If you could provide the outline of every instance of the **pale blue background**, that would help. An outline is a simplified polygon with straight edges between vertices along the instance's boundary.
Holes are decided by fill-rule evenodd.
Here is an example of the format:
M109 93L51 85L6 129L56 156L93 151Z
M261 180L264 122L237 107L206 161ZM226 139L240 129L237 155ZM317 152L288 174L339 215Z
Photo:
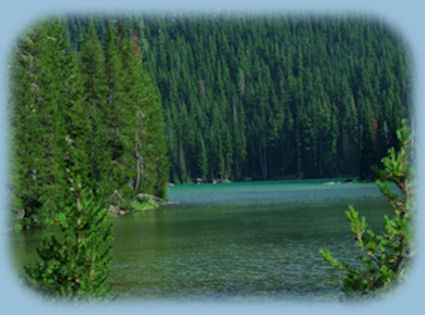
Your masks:
M5 314L37 314L41 313L54 314L115 314L119 313L124 314L146 313L153 314L236 314L278 314L282 313L315 314L418 314L423 312L424 302L425 261L424 260L425 218L422 212L424 203L424 179L424 158L422 154L424 146L424 128L421 124L424 120L424 110L422 105L425 99L423 88L425 81L425 13L424 6L420 0L406 0L402 1L390 0L324 0L312 1L302 0L291 1L264 0L260 1L248 0L233 1L219 0L181 0L176 3L170 0L139 1L81 0L62 1L58 0L37 0L33 1L15 0L4 0L0 6L0 158L0 300L0 313ZM155 303L113 303L109 305L91 306L62 306L47 304L38 297L25 290L18 284L9 259L7 214L6 207L7 198L6 183L7 166L6 115L5 109L7 97L7 62L11 47L19 32L29 24L46 15L55 13L104 12L113 13L121 11L133 12L142 10L171 11L239 11L244 10L257 12L306 13L363 13L381 18L401 33L412 52L414 64L414 89L418 159L417 171L419 199L418 206L417 258L408 282L400 287L395 293L382 302L374 302L363 305L273 303L216 304L176 304L167 302Z

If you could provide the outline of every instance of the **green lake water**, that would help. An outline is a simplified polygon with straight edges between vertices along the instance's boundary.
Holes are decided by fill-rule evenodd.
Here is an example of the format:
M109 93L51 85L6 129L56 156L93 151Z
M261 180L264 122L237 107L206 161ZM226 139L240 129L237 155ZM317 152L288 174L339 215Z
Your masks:
M180 202L155 210L121 216L116 219L111 278L116 290L121 292L121 299L159 299L200 301L267 300L322 300L329 301L338 300L343 295L340 289L341 273L326 264L318 251L322 248L331 250L335 257L347 261L352 261L358 254L344 214L349 204L353 204L360 214L367 216L371 227L381 228L384 214L391 213L391 208L373 183L338 183L321 180L304 180L300 181L273 181L220 184L181 185L168 188L169 201ZM16 264L20 266L34 261L34 249L39 239L39 234L27 233L18 235L13 242L16 252Z

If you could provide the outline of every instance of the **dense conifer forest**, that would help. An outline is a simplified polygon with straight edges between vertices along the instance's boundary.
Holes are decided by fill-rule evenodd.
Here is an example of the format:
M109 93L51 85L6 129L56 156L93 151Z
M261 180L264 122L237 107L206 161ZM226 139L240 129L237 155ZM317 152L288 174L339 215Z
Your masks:
M370 166L377 164L391 146L397 147L396 132L400 119L410 114L410 68L408 53L400 37L382 22L362 17L219 15L177 15L101 16L66 16L38 24L19 39L12 64L12 124L15 147L13 158L14 207L19 218L49 217L49 204L67 199L68 191L62 189L68 180L67 172L75 168L87 180L85 184L120 208L141 193L164 197L167 181L178 183L199 181L331 177L346 176L368 178L374 175Z
M378 162L391 146L397 145L395 131L401 118L408 116L409 100L409 77L405 51L398 38L385 26L377 22L363 19L248 17L219 17L177 18L147 18L143 20L146 59L154 73L162 97L165 113L171 165L172 181L185 181L198 177L206 179L218 178L237 180L247 177L262 179L300 177L371 176L370 166Z
M409 62L406 48L396 33L382 22L362 17L258 16L246 14L233 16L219 15L201 15L137 16L126 18L124 24L137 37L144 61L155 78L163 105L171 170L170 180L174 182L189 182L201 178L205 180L221 179L240 180L248 178L259 179L359 176L366 178L372 176L371 165L377 164L390 146L397 145L395 131L401 118L409 116L410 100ZM67 24L71 40L79 46L87 21L80 18L67 18ZM106 19L98 18L97 28L101 38L106 38Z
M148 15L117 16L68 16L50 17L28 27L19 37L11 54L9 108L11 144L10 201L16 230L43 226L43 235L36 249L39 259L25 266L25 281L52 299L92 300L113 297L113 284L109 280L114 234L113 213L119 214L156 207L166 199L167 183L178 183L305 178L356 177L371 179L376 171L378 188L394 207L396 216L392 219L385 215L385 233L377 234L367 228L366 219L351 207L346 213L357 245L364 252L362 268L352 267L323 250L322 255L332 266L345 270L344 290L367 292L403 278L411 259L410 210L414 208L410 166L412 136L408 127L411 105L410 58L401 37L381 21L363 17L224 15ZM166 233L158 216L153 220L160 237L161 255L155 264L168 258L163 253L170 247L165 240L172 235L171 216L167 216ZM190 238L175 237L184 241L180 251L197 232L199 217L185 226L184 217L177 217L178 227L189 226ZM310 226L323 226L304 218L308 242ZM394 194L387 181L393 181L400 189L401 195ZM206 204L214 198L190 193ZM131 256L141 269L144 273L150 267ZM286 233L302 232L298 224L291 229L289 223ZM143 243L146 239L138 235L128 243ZM242 216L255 218L256 226L258 213L249 211ZM196 269L196 283L202 283L201 269ZM263 266L263 262L252 264L243 259L240 265ZM295 202L313 192L308 188ZM291 222L284 211L280 222ZM212 190L218 186L193 186ZM345 197L344 189L332 193ZM184 283L191 272L184 269ZM220 220L226 220L220 207ZM145 250L133 250L147 256ZM136 229L144 229L138 221Z

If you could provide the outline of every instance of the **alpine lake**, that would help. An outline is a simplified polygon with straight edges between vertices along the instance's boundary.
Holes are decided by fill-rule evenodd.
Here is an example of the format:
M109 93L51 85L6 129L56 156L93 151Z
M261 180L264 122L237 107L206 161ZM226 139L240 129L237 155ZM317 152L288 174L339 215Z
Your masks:
M341 289L342 273L327 264L319 253L320 249L330 250L335 258L348 262L356 262L359 254L345 216L347 208L351 203L362 216L366 216L370 227L378 231L383 229L384 215L392 213L391 205L382 197L375 183L347 183L340 179L313 180L258 181L211 184L176 185L168 189L169 204L158 209L128 214L116 217L110 280L119 296L119 300L131 300L224 301L340 301L344 295ZM13 255L19 274L23 266L37 261L35 249L41 238L40 232L20 232L12 238Z

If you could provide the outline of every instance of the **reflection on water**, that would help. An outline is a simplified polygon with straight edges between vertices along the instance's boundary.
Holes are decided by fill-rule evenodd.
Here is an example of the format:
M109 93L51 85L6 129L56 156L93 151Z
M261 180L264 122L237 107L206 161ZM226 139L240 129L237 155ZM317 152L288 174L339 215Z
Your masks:
M341 184L326 184L322 181L304 181L251 182L247 183L187 185L170 187L168 195L170 200L180 202L155 211L149 211L122 216L116 219L111 279L122 293L122 298L212 300L258 299L279 300L297 299L306 300L336 300L342 295L339 286L341 273L326 264L319 253L320 248L330 249L335 257L348 261L358 256L344 214L349 204L354 204L357 210L368 217L371 227L381 227L383 214L391 212L391 208L381 196L374 184L345 183ZM19 249L34 245L34 235L27 235L24 240L17 240L18 260L28 261L30 255L19 254Z

